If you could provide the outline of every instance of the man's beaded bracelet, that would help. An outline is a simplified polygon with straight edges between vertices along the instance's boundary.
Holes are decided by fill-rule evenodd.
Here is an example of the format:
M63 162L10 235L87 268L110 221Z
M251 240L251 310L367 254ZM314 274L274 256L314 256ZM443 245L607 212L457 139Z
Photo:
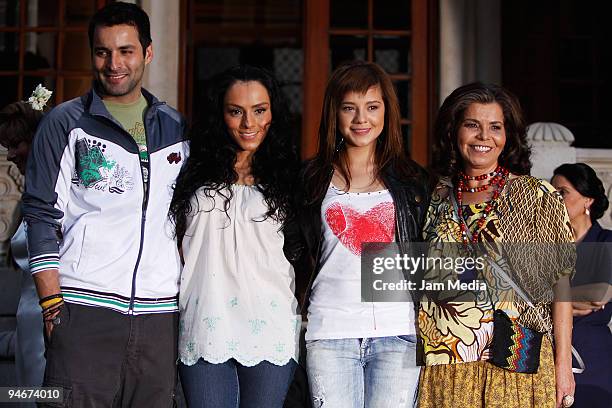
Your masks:
M39 302L39 304L43 310L53 306L62 302L63 302L63 296L60 292L60 294L57 294L51 295L41 299Z

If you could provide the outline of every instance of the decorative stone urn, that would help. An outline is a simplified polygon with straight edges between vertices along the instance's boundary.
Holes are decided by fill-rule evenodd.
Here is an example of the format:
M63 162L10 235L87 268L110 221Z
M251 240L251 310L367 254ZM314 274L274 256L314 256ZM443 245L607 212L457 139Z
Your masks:
M532 155L531 160L533 165L531 174L536 177L548 180L552 177L553 171L555 168L564 163L576 163L576 149L571 146L575 139L571 131L562 125L556 123L546 122L537 122L529 125L527 134L530 145L532 149Z
M0 267L7 266L7 257L10 239L17 228L20 216L20 212L19 203L23 189L23 178L16 167L11 163L6 160L6 150L0 147Z
M550 180L554 169L564 163L573 163L580 162L585 163L592 167L602 181L611 206L599 221L604 228L612 229L612 149L576 148L572 146L575 139L570 130L560 124L547 122L538 122L529 125L527 135L532 151L532 175L543 179Z

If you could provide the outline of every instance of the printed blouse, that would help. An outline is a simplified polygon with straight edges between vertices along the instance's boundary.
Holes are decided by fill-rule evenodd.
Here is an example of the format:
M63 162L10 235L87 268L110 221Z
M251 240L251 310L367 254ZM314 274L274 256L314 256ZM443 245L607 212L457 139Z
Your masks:
M478 243L487 248L487 254L505 270L510 271L508 276L527 294L534 306L530 307L512 289L510 284L486 262L479 278L487 285L485 290L427 292L420 303L418 319L419 334L424 347L425 365L431 365L470 362L489 359L493 328L493 309L502 309L511 318L526 326L542 332L550 333L552 326L551 308L552 286L561 278L574 272L575 253L570 222L562 199L550 183L528 176L519 176L510 180L496 201L492 203L495 209L490 213L480 231ZM429 208L424 229L424 237L430 247L430 256L438 251L437 256L470 256L469 247L463 246L460 223L450 195L453 191L452 183L444 179L436 188ZM487 203L465 205L463 213L469 230L474 231ZM425 281L442 282L455 279L462 280L456 271L445 271L433 268L425 272Z

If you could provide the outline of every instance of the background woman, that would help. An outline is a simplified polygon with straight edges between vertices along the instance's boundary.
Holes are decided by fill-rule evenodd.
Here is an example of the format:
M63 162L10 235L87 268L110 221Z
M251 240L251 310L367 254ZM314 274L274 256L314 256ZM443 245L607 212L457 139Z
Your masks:
M572 343L585 363L585 371L575 376L576 382L575 407L612 407L612 333L609 327L612 316L611 291L612 279L612 231L603 229L597 221L604 214L609 204L603 185L593 169L584 163L564 164L554 170L552 185L561 193L567 208L575 238L578 243L576 273L571 282L574 292L586 289L579 300L573 302L573 311L574 317ZM607 242L603 245L584 243Z
M467 255L471 245L481 243L490 248L503 248L505 252L489 253L500 264L514 266L513 278L526 293L538 299L542 293L550 296L550 283L556 283L555 292L560 296L568 292L568 277L574 268L571 254L548 257L537 251L524 251L514 258L504 259L510 246L496 245L505 243L572 242L572 237L566 212L562 200L550 184L527 175L531 167L523 117L517 99L499 86L474 83L457 88L444 102L439 111L435 126L435 167L442 178L434 192L427 216L424 231L425 239L434 245L453 241ZM502 278L485 267L489 291L474 293L471 301L465 298L470 294L458 293L456 298L429 294L420 305L419 322L420 335L423 340L426 366L422 369L419 387L419 407L559 407L564 396L573 396L574 384L571 368L571 305L567 302L539 302L531 309L518 295L492 305L489 294L497 288L510 287ZM517 323L542 332L550 332L554 324L555 353L546 335L542 342L537 374L518 373L490 364L494 309L501 309Z
M213 80L207 106L203 113L201 125L194 130L191 143L191 154L177 182L171 209L184 259L180 288L179 369L187 401L190 407L282 407L298 357L298 338L301 319L296 314L297 302L293 292L294 270L282 250L289 248L289 239L284 233L290 226L293 215L291 188L295 180L297 159L289 131L287 106L277 83L267 71L254 67L245 66L227 70Z
M390 79L378 65L364 62L354 62L340 67L334 71L327 86L319 133L319 148L317 156L306 164L303 174L305 212L300 217L308 248L312 270L306 339L308 376L314 406L347 407L390 407L411 406L418 373L415 363L415 338L413 303L375 303L361 302L361 243L366 242L409 242L418 238L427 193L424 174L418 165L405 154L400 127L399 105Z
M16 370L18 386L29 387L42 385L45 366L43 332L42 334L43 323L41 309L38 303L38 297L29 268L25 229L21 223L11 242L11 252L16 264L22 272L21 283L21 293L17 313L16 347L15 354ZM0 111L0 144L7 149L7 159L16 165L20 173L24 176L29 152L36 129L43 116L42 110L34 110L28 102L16 102L7 106Z

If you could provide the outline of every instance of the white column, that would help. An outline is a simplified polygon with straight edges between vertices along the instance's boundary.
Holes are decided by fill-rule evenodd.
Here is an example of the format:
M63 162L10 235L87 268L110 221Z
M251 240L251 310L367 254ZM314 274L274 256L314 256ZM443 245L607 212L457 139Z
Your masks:
M474 9L475 15L475 48L477 51L475 61L475 79L483 82L490 83L502 84L502 75L501 28L502 24L501 9L501 0L476 0Z
M440 0L440 103L455 89L464 84L478 80L484 82L501 83L501 5L500 0Z
M457 87L463 83L464 67L463 49L465 32L467 28L463 26L463 17L466 0L440 0L440 8L439 12L440 18L440 53L439 57L440 63L439 73L440 77L440 104Z
M180 22L180 2L163 0L141 0L141 6L149 16L151 24L151 34L153 42L153 61L147 68L144 79L144 87L169 105L176 108L178 103L178 80L180 36L179 26Z
M38 26L38 0L31 0L28 4L27 13L27 20L30 26ZM26 33L27 41L27 51L28 51L36 55L37 51L37 34L33 32L28 32L30 33Z

